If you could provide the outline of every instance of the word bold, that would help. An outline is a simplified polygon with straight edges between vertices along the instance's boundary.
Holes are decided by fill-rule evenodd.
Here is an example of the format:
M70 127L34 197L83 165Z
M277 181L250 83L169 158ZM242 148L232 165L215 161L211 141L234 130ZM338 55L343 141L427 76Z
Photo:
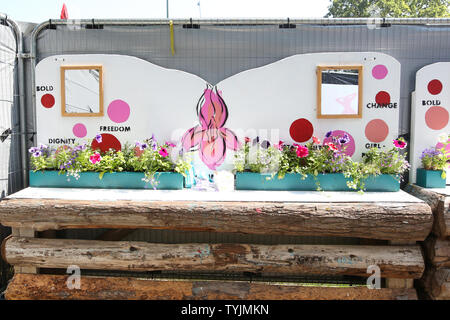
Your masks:
M36 89L36 91L53 91L53 86L37 86Z

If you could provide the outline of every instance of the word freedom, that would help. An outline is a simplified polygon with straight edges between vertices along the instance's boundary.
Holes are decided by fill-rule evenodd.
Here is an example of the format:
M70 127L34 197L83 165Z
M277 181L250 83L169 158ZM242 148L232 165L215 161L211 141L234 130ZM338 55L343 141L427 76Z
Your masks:
M226 304L224 309L219 309L215 307L198 307L188 304L188 307L182 307L181 314L184 315L208 315L209 318L213 317L215 312L221 313L225 311L227 315L233 315L239 317L243 315L269 315L269 305L234 305Z

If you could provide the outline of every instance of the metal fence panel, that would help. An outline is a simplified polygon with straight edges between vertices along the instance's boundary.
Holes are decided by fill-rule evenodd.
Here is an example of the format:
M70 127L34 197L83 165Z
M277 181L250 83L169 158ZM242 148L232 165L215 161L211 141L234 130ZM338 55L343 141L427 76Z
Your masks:
M450 61L449 25L392 25L388 27L381 27L373 25L325 25L301 24L292 29L280 29L278 24L269 25L247 24L243 20L240 25L200 25L200 29L186 29L179 25L174 26L175 48L176 54L172 56L170 46L170 34L168 25L133 26L112 26L106 25L101 29L78 29L72 25L58 25L56 29L46 29L39 33L37 44L37 62L46 57L57 54L103 53L132 55L164 67L182 70L197 75L214 84L234 74L271 63L294 54L324 52L370 51L387 53L400 61L402 67L399 134L409 133L410 113L410 94L414 87L415 72L425 65L439 61Z
M0 199L8 194L18 190L21 176L20 165L20 152L18 134L19 134L18 111L17 82L16 83L17 75L16 69L17 65L16 56L17 45L15 32L10 26L5 23L0 25Z

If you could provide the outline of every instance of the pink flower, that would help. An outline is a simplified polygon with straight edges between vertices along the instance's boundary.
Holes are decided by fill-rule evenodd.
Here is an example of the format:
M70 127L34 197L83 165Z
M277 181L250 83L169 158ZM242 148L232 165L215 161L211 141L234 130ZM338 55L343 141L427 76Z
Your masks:
M399 149L403 149L406 148L407 144L404 140L400 138L401 139L394 139L393 142L394 146Z
M279 143L274 145L274 147L281 151L283 150L284 142L280 140L279 139Z
M297 147L296 151L297 155L297 157L302 158L306 157L307 155L308 157L309 152L308 148L304 146L298 145L296 145Z
M337 150L338 152L338 148L333 143L329 142L324 144L327 146L331 149L331 150L336 152Z
M319 145L321 143L319 139L317 137L313 136L312 138L313 140L313 144L315 144Z
M101 159L102 159L100 154L98 153L96 153L90 156L90 161L92 164L96 164L96 163L101 161Z
M165 146L166 145L169 147L176 147L176 145L170 142L165 142Z
M162 157L167 157L169 155L167 151L167 149L163 148L162 148L158 151L159 153Z

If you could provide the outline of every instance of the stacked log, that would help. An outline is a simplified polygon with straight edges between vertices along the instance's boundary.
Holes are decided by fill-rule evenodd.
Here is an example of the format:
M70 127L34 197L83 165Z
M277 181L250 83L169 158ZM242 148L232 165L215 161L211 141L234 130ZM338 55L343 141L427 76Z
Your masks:
M433 225L432 232L422 244L426 266L425 271L422 277L419 281L419 285L424 292L426 298L437 300L445 300L450 299L450 204L450 195L449 188L443 189L428 189L413 185L407 186L407 191L419 198L427 202L431 207L433 214Z
M422 277L425 265L420 246L415 242L425 240L432 227L433 218L429 204L409 196L401 191L406 198L360 202L327 201L323 202L240 202L215 201L199 202L179 201L93 201L60 199L6 199L0 203L0 223L13 228L12 236L4 240L1 247L2 257L15 267L16 273L4 296L9 299L258 299L418 299L411 282ZM230 281L139 280L134 278L92 277L84 274L84 270L96 270L116 272L206 272L243 274L250 273L263 277L274 273L283 276L323 275L371 278L374 266L378 266L379 277L386 279L386 288L373 289L366 286L312 287L277 283ZM371 241L358 245L325 245L281 244L265 245L246 243L191 243L169 244L118 240L124 235L136 228L252 234L310 236L353 237L376 241L389 240L375 245ZM83 229L113 228L95 240L36 238L42 230ZM78 267L81 288L75 290L67 284L68 277L63 275L65 270L69 274ZM39 273L41 268L62 271L59 275Z

